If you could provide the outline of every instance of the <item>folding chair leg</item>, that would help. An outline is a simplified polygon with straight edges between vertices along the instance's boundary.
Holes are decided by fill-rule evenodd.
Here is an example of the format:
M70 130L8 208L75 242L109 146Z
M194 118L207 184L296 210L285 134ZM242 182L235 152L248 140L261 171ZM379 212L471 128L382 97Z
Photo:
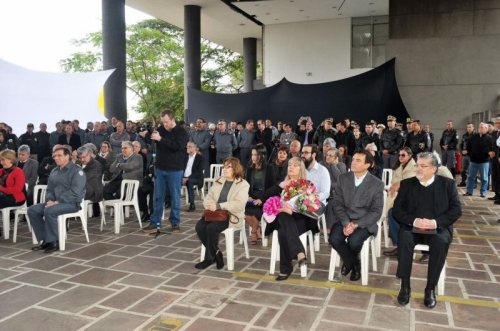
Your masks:
M336 249L331 248L330 261L328 279L328 280L333 282L335 269L338 261L338 253L334 250Z

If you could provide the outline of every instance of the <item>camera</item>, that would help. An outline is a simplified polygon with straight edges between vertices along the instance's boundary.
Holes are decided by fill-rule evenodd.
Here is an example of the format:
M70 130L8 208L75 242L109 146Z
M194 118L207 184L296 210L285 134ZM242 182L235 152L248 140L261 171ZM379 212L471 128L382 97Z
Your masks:
M150 135L151 134L155 131L156 131L156 127L153 124L149 123L143 123L138 129L139 134L141 132L147 131Z

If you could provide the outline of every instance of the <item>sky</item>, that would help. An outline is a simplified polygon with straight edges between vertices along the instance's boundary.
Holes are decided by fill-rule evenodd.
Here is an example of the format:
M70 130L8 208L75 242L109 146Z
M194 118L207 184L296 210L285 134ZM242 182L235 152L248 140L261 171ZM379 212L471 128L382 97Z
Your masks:
M80 39L90 32L100 31L102 27L101 0L0 0L0 58L4 60L32 70L51 72L62 72L59 61L67 57L76 50L71 44L71 40ZM132 24L151 17L126 6L126 24Z

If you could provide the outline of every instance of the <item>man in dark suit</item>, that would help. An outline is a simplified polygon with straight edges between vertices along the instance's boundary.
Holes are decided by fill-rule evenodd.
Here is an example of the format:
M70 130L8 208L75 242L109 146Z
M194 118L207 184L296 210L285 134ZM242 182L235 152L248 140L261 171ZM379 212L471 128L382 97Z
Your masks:
M28 183L28 187L27 194L28 192L27 201L28 206L31 206L33 203L33 196L34 188L36 184L38 177L38 167L39 165L37 160L30 158L30 146L22 144L18 149L18 161L17 166L22 169L25 175L26 181Z
M80 147L77 151L78 157L82 165L83 170L86 175L86 187L85 200L90 200L95 203L96 202L100 202L103 198L102 171L102 166L100 162L96 161L93 157L93 152L89 147L84 145Z
M186 167L184 172L182 184L186 186L187 190L189 205L188 212L192 212L195 211L194 196L194 190L193 186L197 184L198 188L203 188L203 156L199 153L197 149L197 145L193 142L188 142L187 146L187 150L188 156Z
M65 128L65 133L60 135L58 139L58 144L65 145L70 145L72 149L73 150L77 150L82 144L80 136L73 131L74 129L72 125L71 124L67 124Z
M105 199L108 200L120 198L121 183L123 179L138 180L140 185L142 185L143 175L143 161L140 155L133 153L133 144L129 141L124 141L121 148L122 152L109 167L112 174L111 180L104 186L103 193Z
M366 150L362 150L353 155L351 166L351 172L341 174L338 179L333 200L334 218L330 236L330 242L332 246L340 255L344 263L341 270L342 275L346 276L351 273L350 280L355 281L359 280L361 276L361 270L360 261L358 256L365 240L378 231L377 223L381 216L383 208L383 195L384 185L382 181L369 173L368 170L374 161L372 154Z
M401 288L397 299L399 304L405 305L410 301L410 279L415 244L429 244L430 254L428 267L427 284L425 290L424 303L427 308L434 308L436 304L435 289L442 269L444 265L448 249L452 239L453 230L452 225L461 215L461 206L454 180L437 175L438 163L437 157L430 152L418 154L416 176L402 181L392 212L393 216L401 225L399 233L397 277L401 279Z

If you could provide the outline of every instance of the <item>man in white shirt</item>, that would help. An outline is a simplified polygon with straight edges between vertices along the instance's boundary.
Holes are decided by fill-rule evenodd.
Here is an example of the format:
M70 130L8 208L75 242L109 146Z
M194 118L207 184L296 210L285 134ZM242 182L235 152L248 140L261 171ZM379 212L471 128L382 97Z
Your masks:
M183 177L182 185L186 185L189 203L188 213L195 211L194 196L194 185L196 185L200 188L202 188L203 182L203 156L198 152L197 145L193 142L188 142L187 147L188 158L186 166Z
M316 158L318 154L318 147L315 145L305 145L302 149L301 156L304 162L305 166L307 170L307 179L313 183L316 186L320 199L324 206L326 206L327 200L330 194L330 188L331 184L330 177L328 170L322 165L317 162Z
M382 181L369 173L368 169L374 161L373 155L364 149L353 154L351 166L351 172L344 173L339 176L333 200L334 220L330 235L330 242L332 246L340 255L344 263L340 273L346 277L351 272L350 281L356 281L361 278L361 269L359 255L365 240L378 232L378 224L383 208L383 195L384 185Z

